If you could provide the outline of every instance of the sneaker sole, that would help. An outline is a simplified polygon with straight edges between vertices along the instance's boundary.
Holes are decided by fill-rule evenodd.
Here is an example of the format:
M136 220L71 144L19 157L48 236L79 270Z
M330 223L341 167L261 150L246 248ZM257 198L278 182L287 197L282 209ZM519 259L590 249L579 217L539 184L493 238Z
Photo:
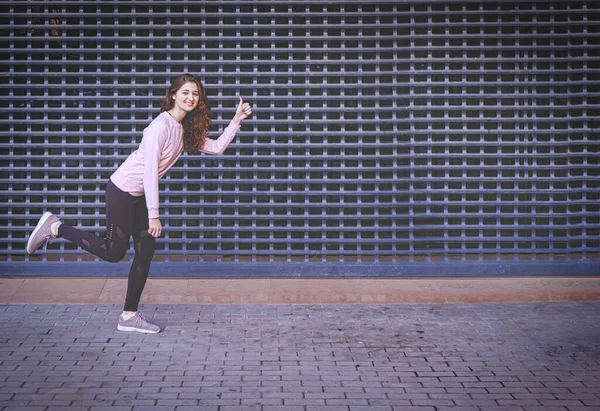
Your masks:
M142 329L134 327L130 327L118 325L116 330L122 331L133 332L137 332L149 334L155 334L160 333L161 330L155 331Z
M37 233L42 227L48 218L50 218L53 214L50 212L45 212L40 219L40 220L37 225L33 232L31 234L28 241L26 250L30 255L37 251L37 248L32 250L32 244L31 242Z

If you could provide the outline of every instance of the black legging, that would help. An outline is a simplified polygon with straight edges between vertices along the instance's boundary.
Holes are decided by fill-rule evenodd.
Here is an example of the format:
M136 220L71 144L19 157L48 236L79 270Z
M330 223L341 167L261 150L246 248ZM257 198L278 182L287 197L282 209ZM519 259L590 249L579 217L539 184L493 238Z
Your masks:
M82 231L64 224L59 225L58 236L66 239L106 261L113 262L118 262L122 260L130 246L129 240L132 235L134 242L135 256L129 273L127 293L124 307L124 311L137 311L139 303L148 275L150 265L155 249L155 238L148 233L148 214L146 205L145 196L134 196L119 189L110 179L106 189L106 238L101 238L91 233Z

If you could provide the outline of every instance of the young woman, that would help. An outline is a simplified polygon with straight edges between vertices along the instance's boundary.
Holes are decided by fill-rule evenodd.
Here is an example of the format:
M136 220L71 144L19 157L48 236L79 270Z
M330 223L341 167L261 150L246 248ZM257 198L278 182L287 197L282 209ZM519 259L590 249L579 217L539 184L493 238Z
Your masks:
M145 333L159 333L161 328L146 321L137 308L147 279L150 265L155 249L155 239L162 234L162 225L159 216L159 181L174 164L184 150L191 154L202 152L210 154L222 154L234 138L242 121L252 113L251 107L241 99L232 121L217 140L207 139L208 129L211 119L211 110L201 81L188 73L177 77L166 93L160 113L144 131L141 144L110 177L106 190L106 236L102 238L66 225L50 212L44 213L28 240L27 253L32 254L43 245L57 237L64 238L106 261L115 262L122 260L130 246L129 240L133 235L135 255L129 274L126 298L123 312L119 316L117 329L123 331L135 331Z

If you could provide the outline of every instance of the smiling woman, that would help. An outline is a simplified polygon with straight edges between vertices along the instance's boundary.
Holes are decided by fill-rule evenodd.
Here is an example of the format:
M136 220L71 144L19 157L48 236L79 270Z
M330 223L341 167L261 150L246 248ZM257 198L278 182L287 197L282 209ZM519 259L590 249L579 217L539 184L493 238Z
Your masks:
M236 113L228 126L217 140L207 139L211 111L202 84L197 78L189 74L183 74L176 79L166 93L161 112L144 131L141 144L110 177L106 191L106 234L104 238L77 229L62 223L58 217L49 212L44 213L28 240L27 251L30 255L55 237L62 237L106 261L115 262L122 260L130 246L130 236L134 239L135 256L129 273L127 294L123 312L119 317L117 328L122 331L135 331L145 333L159 333L160 328L147 322L138 310L139 301L147 280L150 265L155 249L155 238L162 234L162 226L159 216L159 181L175 163L184 151L194 154L201 152L209 154L222 154L234 138L243 120L252 113L251 107L240 98Z
M188 74L184 74L176 79L166 93L163 104L160 110L162 112L166 111L180 123L182 123L184 129L183 138L185 149L188 153L193 154L197 153L202 150L208 134L208 130L211 120L211 108L206 97L202 83L196 78Z

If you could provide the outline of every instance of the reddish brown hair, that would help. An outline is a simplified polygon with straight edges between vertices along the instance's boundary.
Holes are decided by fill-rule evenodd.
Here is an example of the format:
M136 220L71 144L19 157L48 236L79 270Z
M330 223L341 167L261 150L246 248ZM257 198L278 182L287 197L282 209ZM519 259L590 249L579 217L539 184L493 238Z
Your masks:
M174 105L174 101L173 97L184 84L191 82L197 85L199 93L199 103L192 111L187 113L182 122L182 125L184 130L183 134L184 150L190 154L197 154L203 146L208 134L211 121L211 108L209 104L202 84L200 80L194 76L186 73L176 78L166 93L160 112L170 110Z

